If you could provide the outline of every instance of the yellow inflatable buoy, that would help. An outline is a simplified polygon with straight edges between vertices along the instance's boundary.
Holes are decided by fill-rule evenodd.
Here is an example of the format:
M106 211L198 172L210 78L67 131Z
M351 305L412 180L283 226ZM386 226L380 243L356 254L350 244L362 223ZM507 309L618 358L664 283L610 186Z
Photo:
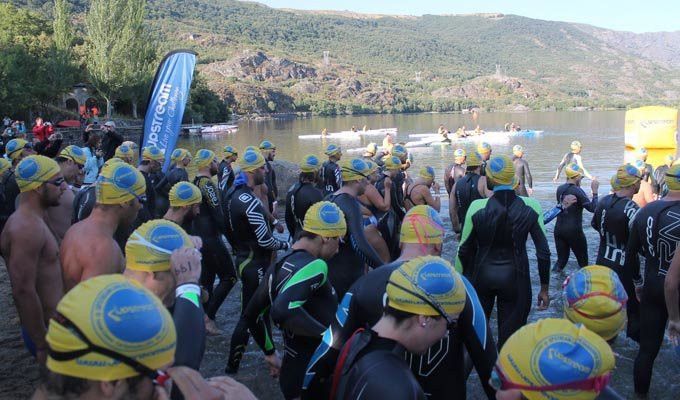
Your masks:
M644 147L648 149L673 149L677 148L677 141L676 134L678 123L678 110L673 108L657 106L649 106L628 110L625 115L625 143L627 147L637 148Z

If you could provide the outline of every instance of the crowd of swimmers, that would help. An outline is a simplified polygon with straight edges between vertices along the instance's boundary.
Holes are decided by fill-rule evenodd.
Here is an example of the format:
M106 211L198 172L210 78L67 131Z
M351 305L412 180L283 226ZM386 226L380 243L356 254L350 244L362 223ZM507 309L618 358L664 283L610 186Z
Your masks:
M622 334L640 344L633 375L635 392L642 397L649 391L653 365L670 318L669 334L676 343L680 334L680 253L674 254L680 238L680 167L670 155L666 164L653 171L642 148L635 162L618 167L611 179L612 193L598 198L599 182L582 166L581 143L574 141L555 172L555 182L564 170L566 180L557 188L555 206L544 212L532 196L533 181L523 146L514 146L512 155L493 154L490 144L452 151L453 162L444 171L442 192L431 165L415 169L405 146L369 144L361 157L344 158L341 147L332 143L323 149L324 156L309 154L299 160L299 180L280 197L274 166L277 145L267 140L239 151L228 144L219 158L211 149L172 149L170 169L163 171L164 151L152 146L140 150L133 142L121 143L99 168L93 182L83 185L87 155L83 148L67 145L53 158L35 154L30 143L13 138L1 160L3 208L8 210L0 238L0 251L6 265L21 326L17 330L38 365L47 371L33 399L112 398L252 399L252 392L235 380L251 336L262 353L264 367L277 379L285 399L430 399L465 398L469 373L475 368L487 398L621 399L608 383L615 370L615 358L609 344ZM222 335L217 311L240 279L241 314L232 329L229 349L209 349L225 355L225 376L203 378L199 372L206 348L206 335ZM551 302L550 275L562 275L571 251L581 268L569 275L563 286L564 316L527 323L531 309L546 310ZM442 196L448 197L451 223L459 246L454 261L441 258L446 230L440 214ZM596 262L591 264L582 225L583 209L593 213L592 226L601 236ZM557 260L552 264L545 225L553 220ZM532 293L531 259L537 266L540 293ZM580 188L583 177L592 179L590 197ZM277 350L273 329L282 331L283 347ZM498 330L490 330L488 317L497 312ZM646 184L650 193L635 200ZM526 251L529 236L536 252ZM277 199L286 199L282 214ZM196 171L191 180L187 168Z

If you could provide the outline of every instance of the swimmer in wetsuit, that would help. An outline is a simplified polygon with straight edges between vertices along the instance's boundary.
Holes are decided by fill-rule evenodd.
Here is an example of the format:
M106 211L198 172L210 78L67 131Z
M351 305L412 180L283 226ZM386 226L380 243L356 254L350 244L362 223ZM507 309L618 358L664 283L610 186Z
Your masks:
M138 168L145 179L146 185L146 201L142 209L138 214L137 219L133 225L134 229L145 222L156 218L156 195L155 184L156 174L160 172L165 158L164 154L160 149L155 146L148 146L143 149L142 160Z
M458 180L449 196L449 213L451 220L453 231L459 234L462 231L467 211L473 201L491 196L493 192L487 188L486 177L481 176L481 166L482 162L480 153L475 152L469 152L466 158L466 175Z
M342 152L340 147L334 144L329 144L324 153L328 156L328 160L324 162L321 167L320 174L319 187L322 191L324 196L333 193L341 188L342 184L342 179L340 166L338 164L342 156Z
M320 161L315 155L306 155L303 159L299 166L301 171L298 182L290 188L286 196L285 211L285 221L290 237L295 241L302 232L302 227L305 215L308 209L314 204L323 199L322 193L315 185L318 179Z
M580 267L588 265L588 248L583 228L582 214L584 209L594 212L598 202L598 193L599 183L596 178L591 181L592 198L588 199L580 184L585 172L578 164L574 163L567 166L565 170L567 182L558 187L556 194L557 202L562 202L564 196L570 194L577 197L577 203L573 205L557 216L554 233L555 245L558 257L552 271L561 272L568 263L570 249L574 254Z
M428 206L416 206L407 213L401 233L401 256L394 262L371 271L356 282L345 295L332 322L324 335L324 342L317 348L313 360L308 367L303 388L303 399L327 398L333 371L340 349L346 341L358 328L373 326L382 316L385 304L387 282L392 272L409 260L426 255L441 255L444 232L443 222L435 210ZM455 398L465 399L467 376L464 365L464 345L471 357L488 397L493 398L494 392L487 384L496 356L496 347L487 325L483 310L476 294L470 283L463 278L467 292L465 308L461 313L456 328L434 345L422 356L411 354L406 356L412 371L426 395L432 400Z
M486 176L493 191L493 197L474 201L468 210L456 260L456 266L472 283L478 293L488 319L496 302L498 317L498 342L500 347L518 329L526 324L532 302L532 291L526 243L530 234L535 246L541 289L538 295L538 306L540 310L547 309L549 304L550 252L545 234L541 208L537 201L530 198L517 196L513 190L517 182L512 161L508 156L498 156L490 159L487 165Z
M665 183L665 174L671 167L675 162L675 154L668 154L665 158L665 164L661 165L655 170L653 175L655 184L653 188L653 192L659 198L663 197L668 193L668 189Z
M364 229L360 206L357 197L363 193L368 184L367 175L369 171L369 167L363 160L356 158L342 162L343 187L338 191L330 195L326 199L336 204L342 210L346 220L347 228L347 234L341 242L338 254L328 261L330 281L339 297L343 296L352 283L365 273L365 265L374 268L383 264L380 257L366 239Z
M234 147L227 145L223 150L224 157L219 163L217 175L219 190L223 197L232 185L235 178L235 173L232 164L238 159L238 153Z
M198 171L192 183L201 190L202 200L199 214L193 219L192 234L200 237L203 244L201 248L202 258L202 272L200 282L209 294L209 302L205 305L206 313L206 328L209 334L218 334L219 332L215 324L216 314L236 282L237 278L234 263L221 236L228 233L218 190L211 178L217 173L217 162L214 152L206 149L201 149L196 152L193 162ZM213 288L216 276L220 278L217 287Z
M435 173L432 167L427 166L422 168L419 172L419 176L415 180L415 181L407 186L405 192L405 201L406 211L417 205L428 205L439 212L441 207L439 194L440 188L439 184L435 180ZM434 195L430 192L431 188L434 192Z
M481 171L480 175L485 176L486 169L486 165L492 154L492 149L489 143L485 142L480 142L477 146L477 152L481 157Z
M392 271L386 284L387 303L382 316L373 326L357 332L349 338L341 350L335 372L330 396L339 400L365 400L369 399L424 400L426 395L410 368L406 352L423 355L453 329L466 304L466 289L461 277L448 262L439 257L426 256L413 259ZM437 279L430 279L431 274L436 274ZM448 289L442 291L442 284Z
M405 212L398 201L399 195L399 185L397 182L402 171L402 164L399 158L395 156L389 156L384 159L384 164L382 169L382 173L374 185L380 195L384 198L390 197L390 208L385 213L375 208L374 214L378 222L377 227L388 248L389 254L388 261L397 258L399 254L398 239L401 221Z
M157 200L157 208L156 213L160 215L165 215L169 207L169 193L171 189L176 183L184 181L189 183L189 177L186 169L192 159L191 153L187 150L182 148L176 148L171 154L171 160L172 164L167 174L163 174L159 181L156 184Z
M278 189L276 181L276 174L271 164L276 156L276 147L272 142L265 140L259 144L259 149L265 161L265 181L262 183L266 184L268 202L267 209L273 216L276 212L276 202L278 198Z
M628 271L624 269L626 246L628 242L630 225L640 208L632 200L633 195L639 190L641 179L639 172L634 166L628 164L618 168L616 173L611 179L613 194L608 195L599 200L592 219L591 226L600 234L600 241L596 264L608 267L615 271L625 288L628 298L626 305L628 319L627 336L634 340L639 342L639 305L634 292L634 287Z
M272 260L273 251L286 250L290 247L288 242L280 240L274 237L266 217L265 209L253 192L253 188L265 182L265 158L258 152L251 149L244 151L238 162L242 172L235 180L223 201L224 213L227 220L227 235L234 250L239 273L242 283L242 301L241 316L232 334L230 345L230 352L226 368L226 373L236 373L249 340L248 324L243 314ZM269 330L264 325L269 323L269 317L266 313L257 328L259 330ZM253 332L253 336L259 337L265 336L260 332Z
M654 361L663 342L666 323L668 317L664 294L664 280L671 261L680 242L680 226L677 219L680 214L680 165L673 165L666 174L666 183L669 189L668 195L662 199L654 202L639 210L632 224L626 250L624 270L631 271L636 295L640 301L640 348L634 364L634 387L637 395L644 396L648 393L651 380ZM638 253L642 254L645 259L644 279L641 275Z
M556 183L562 170L566 167L572 164L577 164L582 171L584 176L592 180L593 176L586 170L583 164L582 159L580 154L582 149L582 145L580 141L573 141L570 146L571 151L565 154L559 164L552 182Z
M529 163L523 158L524 152L524 148L518 144L513 147L513 162L515 170L515 174L518 179L518 185L515 190L517 195L526 197L533 195L533 188L532 190L533 183L532 176L529 167Z
M170 206L163 219L172 221L179 225L188 233L192 233L192 223L195 217L199 215L202 202L202 194L200 189L192 183L186 182L177 182L171 189L169 193L169 202ZM201 246L196 246L200 248Z
M283 329L283 338L286 351L281 365L280 386L286 400L299 398L307 364L321 340L321 335L333 318L337 303L337 298L328 278L328 267L325 261L334 256L339 249L339 238L346 234L346 224L343 212L334 204L326 201L314 204L307 212L304 219L304 227L299 240L292 245L292 252L277 262L268 281L262 284L267 285L270 299L272 320Z
M449 165L445 168L444 175L444 179L446 190L449 195L453 189L455 182L464 176L466 171L466 153L464 149L459 148L454 151L454 163Z

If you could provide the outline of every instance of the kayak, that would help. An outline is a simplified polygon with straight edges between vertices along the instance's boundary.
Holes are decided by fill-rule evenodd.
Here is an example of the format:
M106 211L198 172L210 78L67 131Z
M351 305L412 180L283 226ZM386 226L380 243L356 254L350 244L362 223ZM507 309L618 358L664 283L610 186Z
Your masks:
M490 144L507 144L510 140L510 136L505 132L487 132L485 134L460 138L449 136L449 142L452 144L462 144L469 143L486 142ZM413 146L420 146L427 143L447 143L447 140L442 140L442 136L436 133L430 134L411 134L409 137L417 138L417 141L407 143L407 147L409 147L409 143Z
M380 129L361 131L344 131L327 133L326 135L317 134L305 135L299 135L298 138L301 139L319 139L323 138L332 139L341 139L352 140L361 138L363 136L383 136L387 134L397 135L398 129L396 128L383 128L385 129Z

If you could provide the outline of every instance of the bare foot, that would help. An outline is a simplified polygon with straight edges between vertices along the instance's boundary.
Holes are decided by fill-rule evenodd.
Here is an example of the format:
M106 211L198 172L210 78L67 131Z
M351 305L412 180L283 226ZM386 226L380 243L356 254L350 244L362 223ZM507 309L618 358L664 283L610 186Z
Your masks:
M222 332L216 325L215 321L211 319L206 315L204 318L206 331L207 335L212 336L222 335Z

